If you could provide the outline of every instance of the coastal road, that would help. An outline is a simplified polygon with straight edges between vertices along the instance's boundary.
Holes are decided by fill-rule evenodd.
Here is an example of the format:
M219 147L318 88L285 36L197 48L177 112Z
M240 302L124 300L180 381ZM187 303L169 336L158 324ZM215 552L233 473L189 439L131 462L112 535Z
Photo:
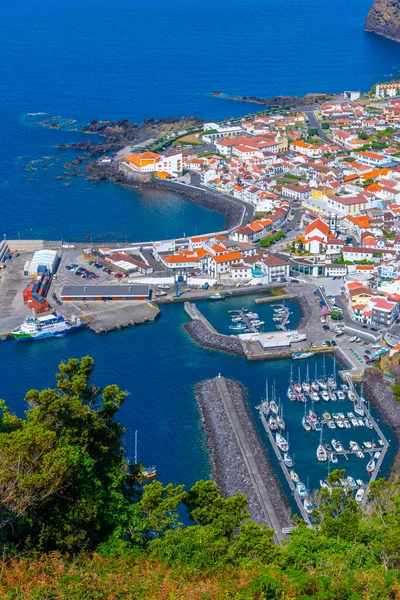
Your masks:
M314 110L307 110L303 111L306 115L310 123L310 126L313 127L317 128L318 132L318 136L322 138L327 143L331 144L333 143L332 139L329 138L326 132L326 130L322 129L321 124L319 120L316 116Z

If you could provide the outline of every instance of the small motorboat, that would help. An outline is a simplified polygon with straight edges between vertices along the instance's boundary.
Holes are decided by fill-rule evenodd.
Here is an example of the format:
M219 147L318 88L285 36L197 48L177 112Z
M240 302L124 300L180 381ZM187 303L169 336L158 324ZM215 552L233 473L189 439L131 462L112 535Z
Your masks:
M299 477L297 473L292 470L289 473L289 474L291 478L294 483L298 483L299 481Z
M335 390L337 389L337 384L334 378L332 377L328 377L327 383L330 388L330 389Z
M277 431L278 429L278 425L276 419L271 416L270 417L268 423L269 427L271 431Z
M378 442L380 446L384 446L384 441L380 438L379 437Z
M331 420L331 416L329 412L324 412L322 416L324 420L328 421Z
M315 431L320 432L322 430L322 426L320 422L318 421L316 421L313 425Z
M307 431L309 431L311 430L311 426L310 422L306 416L303 416L302 420L302 424L303 428Z
M207 299L212 300L225 300L225 296L217 292L207 297Z
M374 472L376 464L374 459L371 459L368 463L366 467L368 474L372 474Z
M373 429L373 425L370 419L366 418L364 420L365 426L369 428L369 429Z
M330 391L332 392L329 392L329 397L331 401L337 401L337 397L335 392L334 391Z
M300 498L304 498L309 495L308 494L306 486L300 481L298 481L296 485L296 490L300 497Z
M298 395L298 401L302 403L305 403L306 399L305 395L301 393L301 394Z
M319 390L319 386L317 381L315 380L311 383L311 387L314 392L318 392Z
M344 427L344 422L342 420L338 420L337 422L337 426L341 429L345 428Z
M304 508L308 514L312 513L312 512L314 509L314 507L311 501L307 498L305 498L303 504Z
M364 440L363 445L366 449L372 449L372 443L367 441L366 443Z
M354 418L351 419L351 423L354 427L358 427L359 426L358 421L358 419Z
M347 480L349 487L354 488L358 487L357 486L356 482L353 477L349 476L348 475Z
M333 453L329 455L329 459L328 460L333 464L337 464L338 462L338 460L337 455L336 457Z
M355 418L354 417L354 413L352 412L348 412L347 415L349 419Z
M356 402L356 398L357 400L355 393L353 391L349 390L348 393L348 399L352 402Z
M309 383L307 382L303 382L302 384L302 388L305 393L310 393L311 389L311 387Z
M229 328L230 330L239 331L245 330L247 328L245 324L239 322L229 326Z
M310 396L312 401L317 402L319 402L320 398L318 393L316 392L311 392L311 395Z
M359 503L361 503L364 497L365 493L365 492L364 488L359 488L356 493L355 496L355 500Z
M330 429L335 429L336 427L336 423L332 420L331 420L327 422L327 427Z
M331 487L326 480L320 480L320 487L323 488L327 489L331 489Z
M349 446L351 451L355 451L353 452L360 450L359 444L355 441L350 441Z
M348 419L346 419L342 422L344 423L344 427L348 429L351 428L351 424Z
M365 457L364 453L360 450L356 452L356 457L360 459L363 459Z
M342 445L341 442L334 440L332 440L332 445L335 451L338 452L343 452L343 450L344 450Z
M297 394L300 394L302 390L301 385L299 382L295 382L293 386L294 390Z
M330 396L328 392L329 391L323 390L321 394L322 399L326 402L328 402L330 400Z
M343 401L347 398L346 397L343 391L340 390L336 392L337 396L339 401Z
M248 312L246 316L247 316L248 319L253 320L258 319L259 315L257 313L253 312Z

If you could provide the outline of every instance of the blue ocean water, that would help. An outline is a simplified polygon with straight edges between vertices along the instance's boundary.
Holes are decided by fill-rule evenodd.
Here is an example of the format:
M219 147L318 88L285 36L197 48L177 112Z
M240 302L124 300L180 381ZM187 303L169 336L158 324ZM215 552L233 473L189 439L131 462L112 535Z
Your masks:
M108 233L116 239L150 239L203 230L214 231L223 225L222 216L193 205L172 194L164 201L154 194L142 194L72 179L67 186L55 177L64 161L64 153L56 149L56 144L85 138L78 133L46 130L33 124L27 113L42 112L76 120L77 124L96 118L128 118L139 122L148 117L195 115L211 119L242 115L254 109L254 105L213 98L210 93L217 90L232 94L266 96L352 89L367 89L378 80L387 80L400 69L400 45L362 30L371 0L303 0L238 0L234 2L205 0L188 5L181 0L127 3L122 0L72 0L66 3L24 0L8 4L0 22L0 49L2 60L2 75L0 79L0 153L1 232L9 236L83 239L90 234L104 238ZM35 172L25 171L26 163L44 156L55 157L58 162L52 167L39 163Z
M192 484L196 479L210 477L211 470L198 410L194 395L194 388L197 382L220 374L240 381L248 391L248 404L268 450L269 444L254 407L265 397L266 378L270 387L275 383L277 398L281 400L290 437L291 451L295 456L296 468L305 483L308 477L310 488L317 487L319 479L327 476L327 465L317 463L315 455L320 436L315 432L305 433L301 426L304 407L300 404L290 402L286 395L292 364L295 378L301 372L300 376L305 379L308 364L310 377L314 376L316 366L320 377L324 372L324 360L326 375L333 373L333 360L329 357L315 356L305 361L284 360L267 362L259 361L250 362L243 358L204 349L192 343L182 326L187 321L182 304L162 306L161 318L155 323L102 335L85 331L61 338L29 343L4 342L0 344L0 363L8 366L3 371L0 386L0 394L13 410L21 414L26 407L23 398L28 389L52 386L58 363L72 356L92 355L96 360L95 384L100 385L116 383L129 394L118 416L126 429L125 444L128 456L133 456L134 430L139 431L138 458L145 464L156 464L158 477L165 482ZM246 306L262 314L267 330L275 329L267 314L268 308L254 303L254 297L248 296L239 299L207 303L207 313L217 330L222 331L226 325L228 308ZM371 441L373 435L365 427L358 430L337 430L324 433L324 440L339 439L347 446L350 439ZM365 461L352 458L347 464L343 458L338 466L348 469L348 474L366 480ZM320 403L314 407L317 414L352 410L354 405L348 402ZM385 474L395 451L396 443L388 427L382 426L388 438L392 438L393 444L383 465ZM198 302L199 308L203 311L207 302Z
M1 235L54 239L150 239L217 230L223 223L222 216L197 206L174 194L138 193L105 184L94 185L82 179L60 180L55 178L73 154L56 149L58 143L88 139L77 131L44 129L30 113L44 112L43 118L56 115L76 121L76 127L92 119L128 118L139 122L148 117L196 115L210 120L243 115L255 109L252 105L211 97L211 91L260 96L368 88L378 80L387 80L396 75L400 66L400 45L363 31L363 23L372 0L303 0L238 0L234 2L205 0L188 5L181 0L142 2L75 0L66 2L24 0L7 4L0 21L0 48L3 72L0 81L0 159ZM290 366L289 361L250 364L240 358L210 352L192 344L181 327L185 319L181 306L165 306L156 324L110 334L106 339L87 332L43 343L20 345L10 342L0 344L0 359L3 366L0 393L14 410L22 414L26 389L50 385L58 363L71 356L94 355L97 366L96 380L100 385L113 381L131 392L120 414L126 429L126 450L132 455L134 430L139 429L139 457L145 464L156 463L161 480L188 483L209 475L210 468L193 393L195 382L218 373L241 380L248 388L251 408L264 396L265 377L276 380L278 394L284 398ZM315 465L315 440L304 445L304 437L290 434L296 456L303 456L300 475L309 473L314 486L322 472ZM295 431L298 415L293 407L287 415L291 431ZM310 360L321 368L320 357Z

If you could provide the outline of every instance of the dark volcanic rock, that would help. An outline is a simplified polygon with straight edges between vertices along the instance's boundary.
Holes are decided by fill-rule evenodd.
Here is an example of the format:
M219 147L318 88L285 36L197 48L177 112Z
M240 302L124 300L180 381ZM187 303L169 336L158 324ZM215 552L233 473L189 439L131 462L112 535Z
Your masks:
M395 41L400 41L400 0L374 0L373 4L367 16L365 27L366 31L373 32L391 39Z

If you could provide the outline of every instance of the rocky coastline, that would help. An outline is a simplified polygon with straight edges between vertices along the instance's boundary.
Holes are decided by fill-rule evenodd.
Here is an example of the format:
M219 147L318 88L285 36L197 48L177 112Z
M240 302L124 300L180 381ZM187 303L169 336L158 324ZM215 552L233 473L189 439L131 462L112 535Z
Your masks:
M228 95L221 92L212 92L212 95L217 98L221 98L235 101L252 103L272 108L287 108L301 106L312 106L316 104L326 102L332 99L334 95L323 93L311 93L301 97L297 96L287 96L281 95L270 98L265 98L253 96Z
M377 410L383 422L390 426L396 437L397 445L397 451L390 472L391 477L399 476L400 470L400 403L396 401L390 385L384 381L382 371L374 367L366 367L363 379L363 393L365 397Z
M96 134L96 137L90 140L68 144L58 144L58 149L71 149L84 150L87 156L92 157L98 156L113 151L117 151L127 146L133 146L144 143L149 140L153 140L177 131L192 128L198 128L202 126L204 121L196 117L190 116L179 119L170 118L157 120L150 118L144 121L139 125L126 119L116 121L104 120L106 121L93 120L87 125L83 125L80 129L81 133L92 134ZM100 136L106 140L98 141L97 136Z
M400 0L374 0L374 1L366 19L365 28L366 32L372 32L398 42L400 41Z
M217 484L224 496L229 497L239 492L246 496L249 502L249 511L253 520L261 524L266 523L266 518L244 460L238 460L242 452L225 407L217 388L216 380L207 380L197 384L195 391L196 399L201 413L215 478ZM266 450L262 443L249 411L246 400L247 394L245 388L237 381L225 380L233 405L253 454L277 516L282 527L291 525L291 510L286 496L276 476L274 468L271 464Z

